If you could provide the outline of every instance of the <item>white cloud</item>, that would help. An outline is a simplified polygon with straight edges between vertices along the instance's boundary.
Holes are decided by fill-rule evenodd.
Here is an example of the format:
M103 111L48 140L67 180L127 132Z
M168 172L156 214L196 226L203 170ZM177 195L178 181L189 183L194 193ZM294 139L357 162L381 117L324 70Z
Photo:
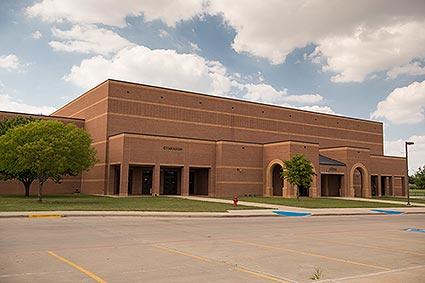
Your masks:
M38 31L36 31L32 33L32 37L35 39L40 39L42 37L42 33L41 32L37 30Z
M95 25L75 25L69 30L62 30L55 28L52 29L53 36L60 39L62 41L50 41L49 44L54 50L68 52L91 53L96 53L104 55L117 51L125 47L133 45L129 41L110 30L96 27Z
M424 75L425 73L425 67L422 67L419 62L414 62L409 64L397 67L394 68L387 72L387 77L391 79L394 79L401 75L405 74L413 76L420 75Z
M262 1L237 0L218 0L210 2L210 13L221 14L228 24L237 31L232 46L239 53L246 52L255 56L266 58L273 64L279 64L284 62L287 55L295 49L304 47L312 43L318 46L316 50L315 62L325 62L324 70L336 73L332 80L336 82L360 82L373 73L409 63L416 58L424 58L425 34L425 2L421 0L409 1L409 5L397 0L375 0L341 1L337 0L295 1L286 1L274 0L268 1L266 6Z
M259 84L244 84L240 85L240 88L244 89L246 92L244 96L245 99L274 104L281 104L287 102L299 103L306 104L310 104L319 102L323 100L323 97L318 94L310 94L292 95L288 95L288 91L286 88L282 90L276 90L273 86L261 83Z
M324 71L330 71L336 73L331 79L334 82L363 82L367 76L372 73L386 70L394 66L398 66L409 63L413 58L425 58L425 54L423 46L425 46L425 21L420 21L401 24L397 24L389 25L378 28L372 28L364 26L359 27L351 34L347 35L331 36L318 40L318 45L316 53L320 52L323 57L327 58L326 64L323 68Z
M415 145L410 145L408 148L409 174L412 174L417 171L419 167L425 166L425 136L414 135L408 138L407 141L413 141ZM385 155L405 157L405 141L400 139L395 141L385 141L384 151Z
M201 51L201 50L197 44L192 42L189 42L191 48L193 52L197 52Z
M416 124L425 121L425 81L420 82L415 82L405 87L397 88L388 95L386 99L378 103L376 111L370 114L372 119L384 118L393 124Z
M79 66L73 66L70 73L64 79L85 88L90 88L108 78L118 79L180 89L217 94L222 95L229 91L232 84L231 80L226 75L226 69L219 62L213 61L208 61L198 55L190 54L179 54L174 50L166 50L158 49L154 50L141 46L136 46L120 50L113 58L107 59L101 56L93 57L89 59L83 60Z
M43 21L52 22L59 22L65 20L75 23L90 24L99 23L112 26L126 27L126 16L139 16L143 14L146 21L160 20L169 26L174 27L180 21L189 20L194 16L203 12L203 0L175 0L171 1L165 0L148 0L140 1L124 0L120 1L112 0L104 0L100 2L97 0L44 0L26 9L26 13L32 17L40 17Z
M17 71L21 71L24 66L24 65L20 63L18 57L14 54L10 54L8 55L4 55L0 56L0 69L6 69L7 71L11 71L15 70Z
M5 111L20 112L25 113L38 114L42 114L47 115L55 111L56 109L52 107L46 106L37 106L29 105L24 103L20 100L15 99L12 97L8 95L2 94L0 94L0 110Z

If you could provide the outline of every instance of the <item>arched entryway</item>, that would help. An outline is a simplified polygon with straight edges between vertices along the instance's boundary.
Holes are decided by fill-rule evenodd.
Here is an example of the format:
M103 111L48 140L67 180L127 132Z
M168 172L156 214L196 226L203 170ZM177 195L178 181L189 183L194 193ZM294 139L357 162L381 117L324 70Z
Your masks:
M356 197L370 197L369 179L369 175L367 169L363 164L359 163L356 163L352 168L350 174L350 188L351 190L350 195Z
M276 159L271 161L268 165L266 169L266 190L263 195L270 196L283 196L283 190L284 184L283 180L280 175L283 165L283 161L278 159Z
M282 167L280 165L276 164L273 169L273 173L272 186L273 187L272 194L274 196L282 196L283 180L283 178L281 178Z

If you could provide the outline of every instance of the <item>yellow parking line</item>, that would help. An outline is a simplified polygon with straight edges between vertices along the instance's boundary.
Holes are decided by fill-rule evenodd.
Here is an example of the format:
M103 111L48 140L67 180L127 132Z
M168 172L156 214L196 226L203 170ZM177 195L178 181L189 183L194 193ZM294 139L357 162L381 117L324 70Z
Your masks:
M304 236L298 236L301 238L316 240L317 240L330 243L334 243L344 245L352 246L363 247L367 248L384 250L391 251L399 252L403 253L412 254L416 255L425 256L425 253L422 253L404 250L398 249L388 248L377 246L361 244L347 242L331 240L326 240L319 238Z
M264 274L256 272L251 270L233 266L233 265L213 260L191 254L168 248L163 246L155 245L150 245L153 247L171 252L182 255L208 262L214 263L216 264L229 266L231 269L243 272L274 281L284 283L291 283L288 281L286 281L279 278Z
M60 218L63 216L60 214L28 214L28 218Z
M243 244L249 245L266 248L270 249L286 251L287 252L305 255L336 261L346 263L368 267L383 270L392 270L389 268L379 266L371 265L363 263L352 261L347 260L338 258L330 257L322 255L299 251L295 250L288 249L276 247L265 245L247 242L242 241L238 240L230 240L230 241Z
M48 255L49 254L68 264L82 272L89 276L98 282L103 283L107 283L107 282L94 274L76 264L58 255L51 251L48 251Z

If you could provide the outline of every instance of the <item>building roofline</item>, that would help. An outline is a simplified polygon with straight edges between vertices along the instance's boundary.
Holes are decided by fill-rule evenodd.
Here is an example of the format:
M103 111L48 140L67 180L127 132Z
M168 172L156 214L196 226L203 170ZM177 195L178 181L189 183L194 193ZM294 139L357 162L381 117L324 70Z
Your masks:
M109 83L110 80L108 79L86 91L85 92L74 99L70 101L55 111L51 114L49 115L52 115L61 110L75 103L89 94L89 93L105 84L105 83Z
M401 156L397 156L385 155L371 154L370 156L374 158L392 158L401 159L405 159L405 157Z
M320 150L326 150L341 149L345 148L352 149L358 149L370 151L370 148L361 147L353 146L337 146L335 147L326 147L318 149Z
M365 122L375 124L383 125L382 122L364 119L333 114L330 114L317 112L286 107L268 104L257 102L238 99L234 98L219 96L180 89L176 89L158 86L140 83L126 81L114 79L109 78L98 85L92 88L73 100L69 102L54 112L51 114L53 114L77 101L88 94L90 92L104 84L108 82L134 85L152 88L163 90L168 90L175 91L187 94L203 96L214 99L224 100L228 100L244 104L244 103L277 109L285 109L291 111L302 113L306 113L319 115L327 117L332 117L350 120Z
M37 117L54 118L65 119L74 120L85 121L85 119L81 118L77 118L61 116L53 116L52 114L48 115L40 114L35 114L19 112L11 111L1 111L0 109L0 113L10 113L19 115L32 116Z

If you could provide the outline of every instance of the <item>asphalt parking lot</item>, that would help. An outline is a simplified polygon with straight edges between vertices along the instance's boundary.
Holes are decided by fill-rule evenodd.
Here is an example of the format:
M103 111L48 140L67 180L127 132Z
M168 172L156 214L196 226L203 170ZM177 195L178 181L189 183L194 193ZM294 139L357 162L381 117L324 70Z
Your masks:
M425 271L425 233L401 230L408 228L425 229L425 215L379 215L371 216L288 217L220 218L170 218L114 217L30 218L0 219L0 282L198 282L311 282L314 275L321 277L316 282L423 282Z

